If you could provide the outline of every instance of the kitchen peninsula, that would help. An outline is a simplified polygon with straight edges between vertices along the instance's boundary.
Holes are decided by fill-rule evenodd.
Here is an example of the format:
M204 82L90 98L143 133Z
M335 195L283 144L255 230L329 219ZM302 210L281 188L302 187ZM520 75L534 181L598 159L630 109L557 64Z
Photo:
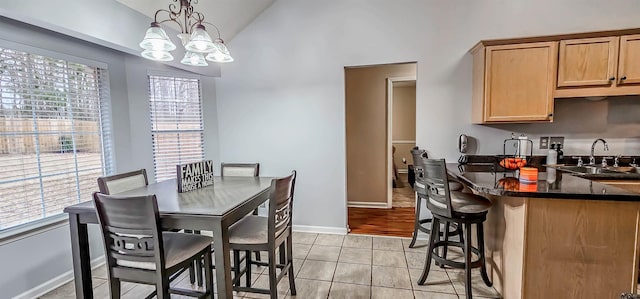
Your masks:
M623 292L635 292L638 278L640 194L550 169L549 172L540 172L537 184L520 184L513 173L491 172L491 166L460 166L456 164L447 164L448 172L473 191L490 199L493 203L485 224L485 239L488 271L495 287L505 299L516 298L617 298Z

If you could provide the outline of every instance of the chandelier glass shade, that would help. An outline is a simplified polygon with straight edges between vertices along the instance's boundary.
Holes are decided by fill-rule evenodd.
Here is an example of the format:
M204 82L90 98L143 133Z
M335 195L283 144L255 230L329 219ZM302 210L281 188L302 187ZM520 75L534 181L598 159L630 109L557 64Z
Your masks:
M164 51L144 50L141 54L142 57L152 60L161 61L171 61L175 58L169 53L170 52Z
M228 49L225 45L222 39L217 39L214 43L216 47L215 51L209 53L206 57L206 59L213 62L224 63L233 62L234 60L230 54Z
M208 66L208 64L205 59L204 55L202 53L194 52L187 51L184 57L181 61L182 64L190 65L195 66Z
M180 26L181 32L178 36L180 39L185 50L185 55L181 62L186 65L197 66L208 66L206 60L223 63L233 61L228 49L220 37L220 32L216 26L208 22L204 22L204 15L194 11L192 3L197 4L198 0L173 0L173 2L180 2L179 6L174 3L170 4L168 9L161 9L156 11L154 22L152 22L139 46L143 49L141 56L145 58L157 61L170 61L174 59L170 52L176 49L175 45L171 40L160 24L166 22L173 22ZM218 37L214 41L206 30L204 24L208 24L215 28ZM167 18L159 21L158 18L162 14L166 14Z

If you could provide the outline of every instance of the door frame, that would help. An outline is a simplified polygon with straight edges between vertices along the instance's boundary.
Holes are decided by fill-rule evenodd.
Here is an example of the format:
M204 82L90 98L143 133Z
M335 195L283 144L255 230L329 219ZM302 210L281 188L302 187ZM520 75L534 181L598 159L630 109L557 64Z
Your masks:
M393 171L393 157L392 150L393 140L392 136L393 94L393 83L413 81L416 82L416 90L417 88L417 76L403 76L401 77L387 77L387 103L386 120L387 124L386 128L387 146L387 170L386 172L388 176L387 197L387 208L391 210L392 206L393 180L391 175Z

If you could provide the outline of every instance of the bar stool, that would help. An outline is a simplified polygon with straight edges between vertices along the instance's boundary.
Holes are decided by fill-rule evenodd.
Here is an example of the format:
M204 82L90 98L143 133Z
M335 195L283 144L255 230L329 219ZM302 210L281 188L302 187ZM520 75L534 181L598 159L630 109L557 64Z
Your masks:
M452 191L449 188L445 159L425 159L424 171L425 175L421 180L427 188L418 190L419 197L427 198L427 208L433 213L432 232L429 242L424 269L417 284L423 285L426 281L430 269L432 257L438 264L456 268L465 269L465 278L466 298L472 298L471 273L471 268L480 268L482 278L486 285L491 287L492 283L487 275L484 248L484 242L483 223L492 204L488 199L474 194ZM447 240L440 241L440 222L456 223L461 228L464 224L465 239L459 243ZM465 262L458 262L446 259L446 251L448 246L463 248ZM478 247L472 247L471 230L472 224L477 225L477 233ZM442 246L445 253L442 257L436 250ZM472 254L478 256L477 260L472 261Z
M424 160L428 158L425 150L421 150L416 147L414 147L411 151L414 161L413 165L415 181L414 184L414 189L417 193L418 189L425 190L425 185L420 180L424 175ZM414 224L414 230L411 242L409 246L412 249L415 245L419 231L429 234L431 234L431 229L425 225L432 222L432 218L421 218L421 210L423 198L418 195L416 199L415 219ZM459 235L461 241L462 243L463 237L462 231L456 224L450 224L445 227L444 235L447 237L452 236ZM462 183L451 181L449 184L449 189L453 191L459 191L463 189Z

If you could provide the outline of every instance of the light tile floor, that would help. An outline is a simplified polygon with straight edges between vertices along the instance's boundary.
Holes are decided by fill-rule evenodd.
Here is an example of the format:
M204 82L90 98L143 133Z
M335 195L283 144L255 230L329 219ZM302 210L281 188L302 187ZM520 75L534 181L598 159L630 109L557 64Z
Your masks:
M445 299L464 298L464 272L457 269L443 269L432 265L426 286L419 286L417 281L421 273L426 252L426 241L418 242L416 248L409 248L410 239L353 235L348 236L304 233L294 233L294 270L296 277L297 296L291 296L287 277L283 278L278 286L279 298L301 298L306 299L325 298L381 298L402 299L406 298L427 299L441 298ZM109 298L105 269L102 267L93 271L94 298ZM477 269L473 271L473 294L475 298L500 298L495 290L484 285ZM124 283L122 287L122 298L142 299L152 291L154 287L130 283ZM40 298L46 299L74 298L74 288L72 283L68 283ZM255 267L252 271L253 286L266 288L269 282L264 267ZM182 288L193 288L186 274L173 283ZM237 293L235 298L270 298L264 294ZM451 257L461 257L460 251L452 250ZM189 298L181 296L172 296L172 298Z

